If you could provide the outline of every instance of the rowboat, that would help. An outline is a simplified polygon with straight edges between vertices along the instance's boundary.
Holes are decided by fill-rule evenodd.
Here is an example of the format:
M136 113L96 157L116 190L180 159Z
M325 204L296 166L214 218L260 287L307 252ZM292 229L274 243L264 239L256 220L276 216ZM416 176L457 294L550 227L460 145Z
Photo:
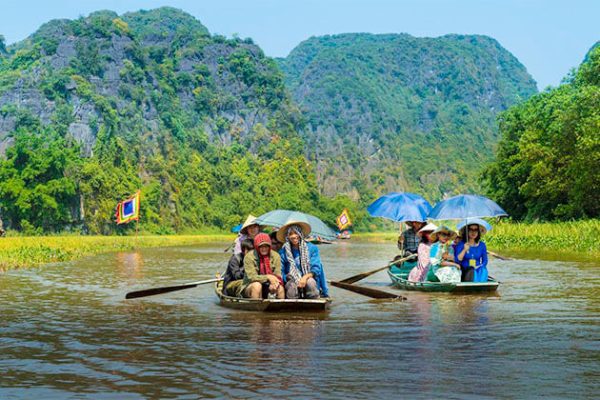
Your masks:
M491 292L497 290L499 282L489 277L487 282L462 282L456 283L426 282L413 282L407 280L408 272L393 273L389 268L387 271L389 276L392 281L393 285L400 289L407 290L411 290L427 292L440 292L463 293Z
M222 282L215 283L215 292L220 300L220 305L229 308L240 310L267 312L320 312L328 309L331 303L331 298L309 299L254 299L234 297L229 296L222 293Z

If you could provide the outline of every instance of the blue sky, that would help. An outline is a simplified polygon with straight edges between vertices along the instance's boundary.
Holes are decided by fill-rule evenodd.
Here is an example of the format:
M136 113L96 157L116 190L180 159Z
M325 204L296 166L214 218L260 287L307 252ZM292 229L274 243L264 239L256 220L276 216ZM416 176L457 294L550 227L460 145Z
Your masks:
M300 42L311 36L350 32L393 33L405 32L415 36L438 36L450 33L485 34L496 39L523 63L542 89L549 85L557 86L570 69L579 65L588 49L600 38L600 0L571 0L567 1L545 0L352 0L169 0L43 0L3 0L0 6L0 32L9 44L23 39L33 32L43 23L56 18L73 19L99 9L109 9L120 13L168 5L182 9L198 18L211 32L230 36L235 33L243 38L250 37L270 56L285 56Z

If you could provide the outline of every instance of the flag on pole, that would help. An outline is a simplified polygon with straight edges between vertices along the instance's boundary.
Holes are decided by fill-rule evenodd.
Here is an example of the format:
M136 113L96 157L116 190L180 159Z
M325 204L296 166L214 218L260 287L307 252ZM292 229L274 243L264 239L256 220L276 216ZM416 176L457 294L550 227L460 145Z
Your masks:
M352 225L351 219L350 219L348 210L344 209L340 215L338 216L336 220L338 228L341 231Z
M117 224L129 223L134 220L139 220L140 200L140 191L137 191L134 195L127 199L117 204L116 213Z

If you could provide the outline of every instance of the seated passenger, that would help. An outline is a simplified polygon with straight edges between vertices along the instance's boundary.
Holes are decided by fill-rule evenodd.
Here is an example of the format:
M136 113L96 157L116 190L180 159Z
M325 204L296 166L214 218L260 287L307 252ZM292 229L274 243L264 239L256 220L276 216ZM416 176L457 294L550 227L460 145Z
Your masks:
M281 227L277 234L278 239L285 243L280 251L282 263L282 274L285 282L286 298L294 299L299 298L316 299L321 296L329 298L327 285L325 276L320 258L318 247L312 243L308 243L304 238L309 234L311 229L308 224L301 222L292 222Z
M252 215L249 215L241 228L238 236L235 240L234 245L234 254L239 254L242 252L241 247L241 242L245 239L249 239L253 240L256 235L261 231L261 227L255 222L256 218Z
M461 278L460 267L454 260L454 255L452 242L456 236L455 232L445 226L440 226L429 235L433 243L430 250L430 267L427 276L427 281L435 282L450 283L460 282Z
M277 231L274 231L269 234L272 244L271 249L276 252L279 252L283 245L283 243L278 240L277 237Z
M254 239L254 251L248 252L244 258L244 277L243 286L240 291L244 297L257 299L266 298L270 295L276 296L279 300L285 297L283 282L281 275L281 260L279 254L271 250L271 241L269 237L266 233L258 233Z
M461 228L461 241L457 246L455 256L455 261L459 263L462 269L462 281L471 282L487 282L488 276L487 264L488 264L487 250L485 242L481 241L481 236L486 233L486 228L482 225L475 223Z
M399 256L405 257L417 253L419 242L419 238L416 233L426 224L424 222L416 221L409 221L405 223L410 227L402 232L398 239L398 247L401 252Z
M414 282L423 282L427 276L428 271L430 267L430 251L431 245L430 234L437 229L436 225L430 223L425 226L417 233L420 238L420 241L418 249L418 261L416 266L409 272L408 280Z
M240 290L243 283L244 274L243 257L249 252L253 251L254 247L253 241L249 239L244 239L241 243L241 248L242 252L237 254L233 254L230 259L225 273L223 277L223 294L236 297L240 296Z

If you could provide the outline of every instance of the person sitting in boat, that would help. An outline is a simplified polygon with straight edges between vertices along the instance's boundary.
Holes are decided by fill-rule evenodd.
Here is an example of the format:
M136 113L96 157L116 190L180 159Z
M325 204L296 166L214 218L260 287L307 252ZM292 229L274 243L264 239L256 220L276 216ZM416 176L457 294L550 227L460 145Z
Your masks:
M461 240L457 246L455 253L455 261L460 264L462 271L462 281L469 282L487 282L488 276L487 264L488 264L487 250L485 242L481 241L481 236L488 232L483 224L474 223L466 226L461 229Z
M446 226L440 226L430 234L430 238L433 243L430 250L430 267L427 276L427 281L447 283L456 283L461 281L460 265L454 261L454 253L452 243L457 233Z
M245 239L249 239L253 240L256 235L261 231L261 226L255 222L256 218L252 215L249 215L240 230L239 234L234 243L234 254L238 254L242 253L241 242Z
M399 256L404 257L417 253L420 238L417 234L422 227L425 226L425 223L420 221L408 221L407 223L408 229L404 230L401 234L398 239L398 247L401 252Z
M238 254L234 253L230 259L225 273L223 276L223 294L230 296L236 297L240 296L240 290L243 284L244 272L243 259L246 254L254 250L254 244L252 239L244 239L241 243L242 252Z
M278 252L279 252L283 245L283 243L278 240L277 237L277 230L274 231L269 234L269 235L271 239L272 245L271 247L273 251Z
M299 298L316 299L322 296L329 297L327 284L319 253L318 247L315 245L306 241L305 238L310 234L311 228L307 223L301 222L292 222L281 227L277 234L278 239L285 243L280 251L282 263L282 274L285 282L286 298L294 299Z
M438 228L434 223L429 223L418 231L418 234L420 241L418 248L418 259L417 264L410 272L408 276L408 280L414 282L421 282L425 280L430 266L430 255L431 243L430 234Z
M254 251L248 252L244 258L244 277L243 286L240 291L244 297L257 299L266 298L272 295L279 299L285 298L283 282L281 275L281 259L278 253L272 250L270 237L265 233L259 233L254 238Z

